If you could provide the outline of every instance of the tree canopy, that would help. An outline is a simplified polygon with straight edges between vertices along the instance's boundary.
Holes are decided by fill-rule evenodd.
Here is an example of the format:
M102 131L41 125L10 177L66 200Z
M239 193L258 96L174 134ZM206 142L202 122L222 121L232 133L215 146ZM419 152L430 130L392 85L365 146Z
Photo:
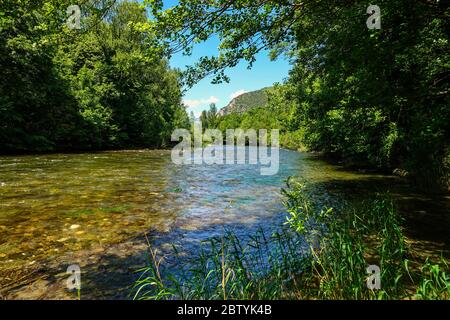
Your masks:
M2 3L0 19L0 64L3 74L0 84L0 143L2 151L31 151L99 149L140 146L164 146L169 142L171 132L175 127L188 126L188 117L181 103L181 91L178 72L170 69L166 59L155 46L152 35L145 28L147 17L145 8L136 2L96 1L85 1L81 6L81 30L71 29L66 25L68 1L57 0L49 1L13 1L7 0Z
M295 101L296 125L304 131L303 142L309 149L335 153L345 158L385 167L401 166L412 172L416 178L448 185L450 113L449 101L450 53L448 41L450 14L448 4L443 1L411 0L390 1L382 0L376 2L381 11L381 29L369 30L366 24L369 2L356 0L344 1L318 1L222 0L212 1L181 1L174 7L163 10L162 1L146 1L156 21L154 27L162 45L168 54L181 51L188 55L195 44L206 40L213 34L220 39L219 55L202 58L186 72L185 83L191 85L208 74L214 74L216 82L227 80L225 70L243 60L251 65L255 60L255 55L262 50L269 49L273 58L283 54L291 59L294 65L287 85L289 89L284 103Z

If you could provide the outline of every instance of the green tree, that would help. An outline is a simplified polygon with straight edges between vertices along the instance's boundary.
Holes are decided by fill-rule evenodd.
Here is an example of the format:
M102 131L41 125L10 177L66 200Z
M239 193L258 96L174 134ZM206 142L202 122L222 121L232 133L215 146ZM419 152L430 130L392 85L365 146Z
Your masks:
M86 1L80 5L83 13L82 30L70 30L65 24L66 10L70 2L61 0L35 1L15 1L5 0L0 10L0 66L5 76L0 81L0 144L2 152L15 151L93 149L148 146L161 147L169 144L171 131L176 127L188 127L188 116L181 102L180 73L170 69L147 26L148 18L144 7L134 1Z
M334 1L266 1L224 0L210 1L195 0L181 3L172 8L162 11L162 1L147 1L157 21L154 27L168 53L180 51L189 54L195 44L204 41L214 34L221 40L219 56L203 57L185 73L186 84L192 84L209 74L215 74L214 82L227 80L224 69L235 66L240 60L247 60L251 67L257 53L269 48L273 57L282 54L288 55L295 63L288 85L297 108L298 119L290 119L288 126L299 126L293 132L302 128L304 143L311 149L334 153L348 160L386 168L405 167L426 190L438 185L449 186L449 172L450 110L448 102L449 57L448 40L450 14L448 5L442 1L403 0L397 1L380 0L377 4L381 9L383 27L379 30L369 30L366 25L368 1L348 0L345 5Z
M203 110L200 117L200 120L204 129L211 128L216 128L217 124L217 108L216 106L213 102L210 106L209 110Z

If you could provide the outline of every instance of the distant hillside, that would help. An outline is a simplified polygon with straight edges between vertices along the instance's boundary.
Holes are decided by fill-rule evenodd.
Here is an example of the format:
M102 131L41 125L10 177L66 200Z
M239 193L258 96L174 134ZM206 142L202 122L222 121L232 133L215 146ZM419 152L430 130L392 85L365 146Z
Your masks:
M226 115L232 113L242 113L252 108L257 107L263 107L267 105L268 101L268 97L266 91L269 88L264 88L259 90L245 93L235 98L226 106L219 111L219 115Z

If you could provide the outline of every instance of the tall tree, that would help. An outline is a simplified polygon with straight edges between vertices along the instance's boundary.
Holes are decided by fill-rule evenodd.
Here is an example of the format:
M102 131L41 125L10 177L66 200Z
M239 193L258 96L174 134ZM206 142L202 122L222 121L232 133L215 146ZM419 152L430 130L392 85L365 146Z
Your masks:
M129 147L134 146L163 146L169 144L171 131L177 126L188 126L188 117L181 103L181 91L178 72L169 69L167 61L162 55L146 25L148 20L145 9L136 1L85 1L81 6L82 13L81 30L70 30L64 22L69 1L58 0L13 2L6 0L0 15L0 66L5 75L0 81L0 145L2 151L50 150Z
M368 1L352 0L343 2L306 0L302 1L241 0L231 1L223 0L209 1L180 1L174 8L162 10L162 1L147 1L157 22L154 27L168 53L180 51L189 54L195 44L204 41L214 34L220 39L219 55L210 57L204 57L185 74L186 84L192 84L209 74L216 74L215 81L227 80L224 69L235 66L240 60L246 60L251 65L255 60L255 55L262 50L270 48L272 57L285 53L295 61L291 82L302 126L308 129L305 135L310 148L337 153L346 158L386 167L403 166L427 188L434 184L449 185L450 145L450 110L448 102L449 91L448 82L450 75L448 40L450 15L448 3L441 1L405 0L395 1L381 0L376 3L381 9L381 29L369 30L366 24Z

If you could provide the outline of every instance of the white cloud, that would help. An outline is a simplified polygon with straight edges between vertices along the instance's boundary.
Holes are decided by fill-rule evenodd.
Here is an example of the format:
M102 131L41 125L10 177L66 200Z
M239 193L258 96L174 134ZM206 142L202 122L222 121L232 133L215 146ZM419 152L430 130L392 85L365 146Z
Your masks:
M249 92L243 89L242 89L240 90L239 90L235 92L234 92L230 95L230 99L233 99L243 94Z
M217 98L218 97L212 96L208 99L208 103L215 103L215 104L219 102L219 99Z
M200 104L200 100L195 100L185 99L184 101L183 99L183 104L188 107L194 108L199 106Z
M183 100L183 104L187 106L187 107L194 108L201 106L208 106L213 103L216 104L220 101L217 97L213 96L210 97L206 99L187 99Z

